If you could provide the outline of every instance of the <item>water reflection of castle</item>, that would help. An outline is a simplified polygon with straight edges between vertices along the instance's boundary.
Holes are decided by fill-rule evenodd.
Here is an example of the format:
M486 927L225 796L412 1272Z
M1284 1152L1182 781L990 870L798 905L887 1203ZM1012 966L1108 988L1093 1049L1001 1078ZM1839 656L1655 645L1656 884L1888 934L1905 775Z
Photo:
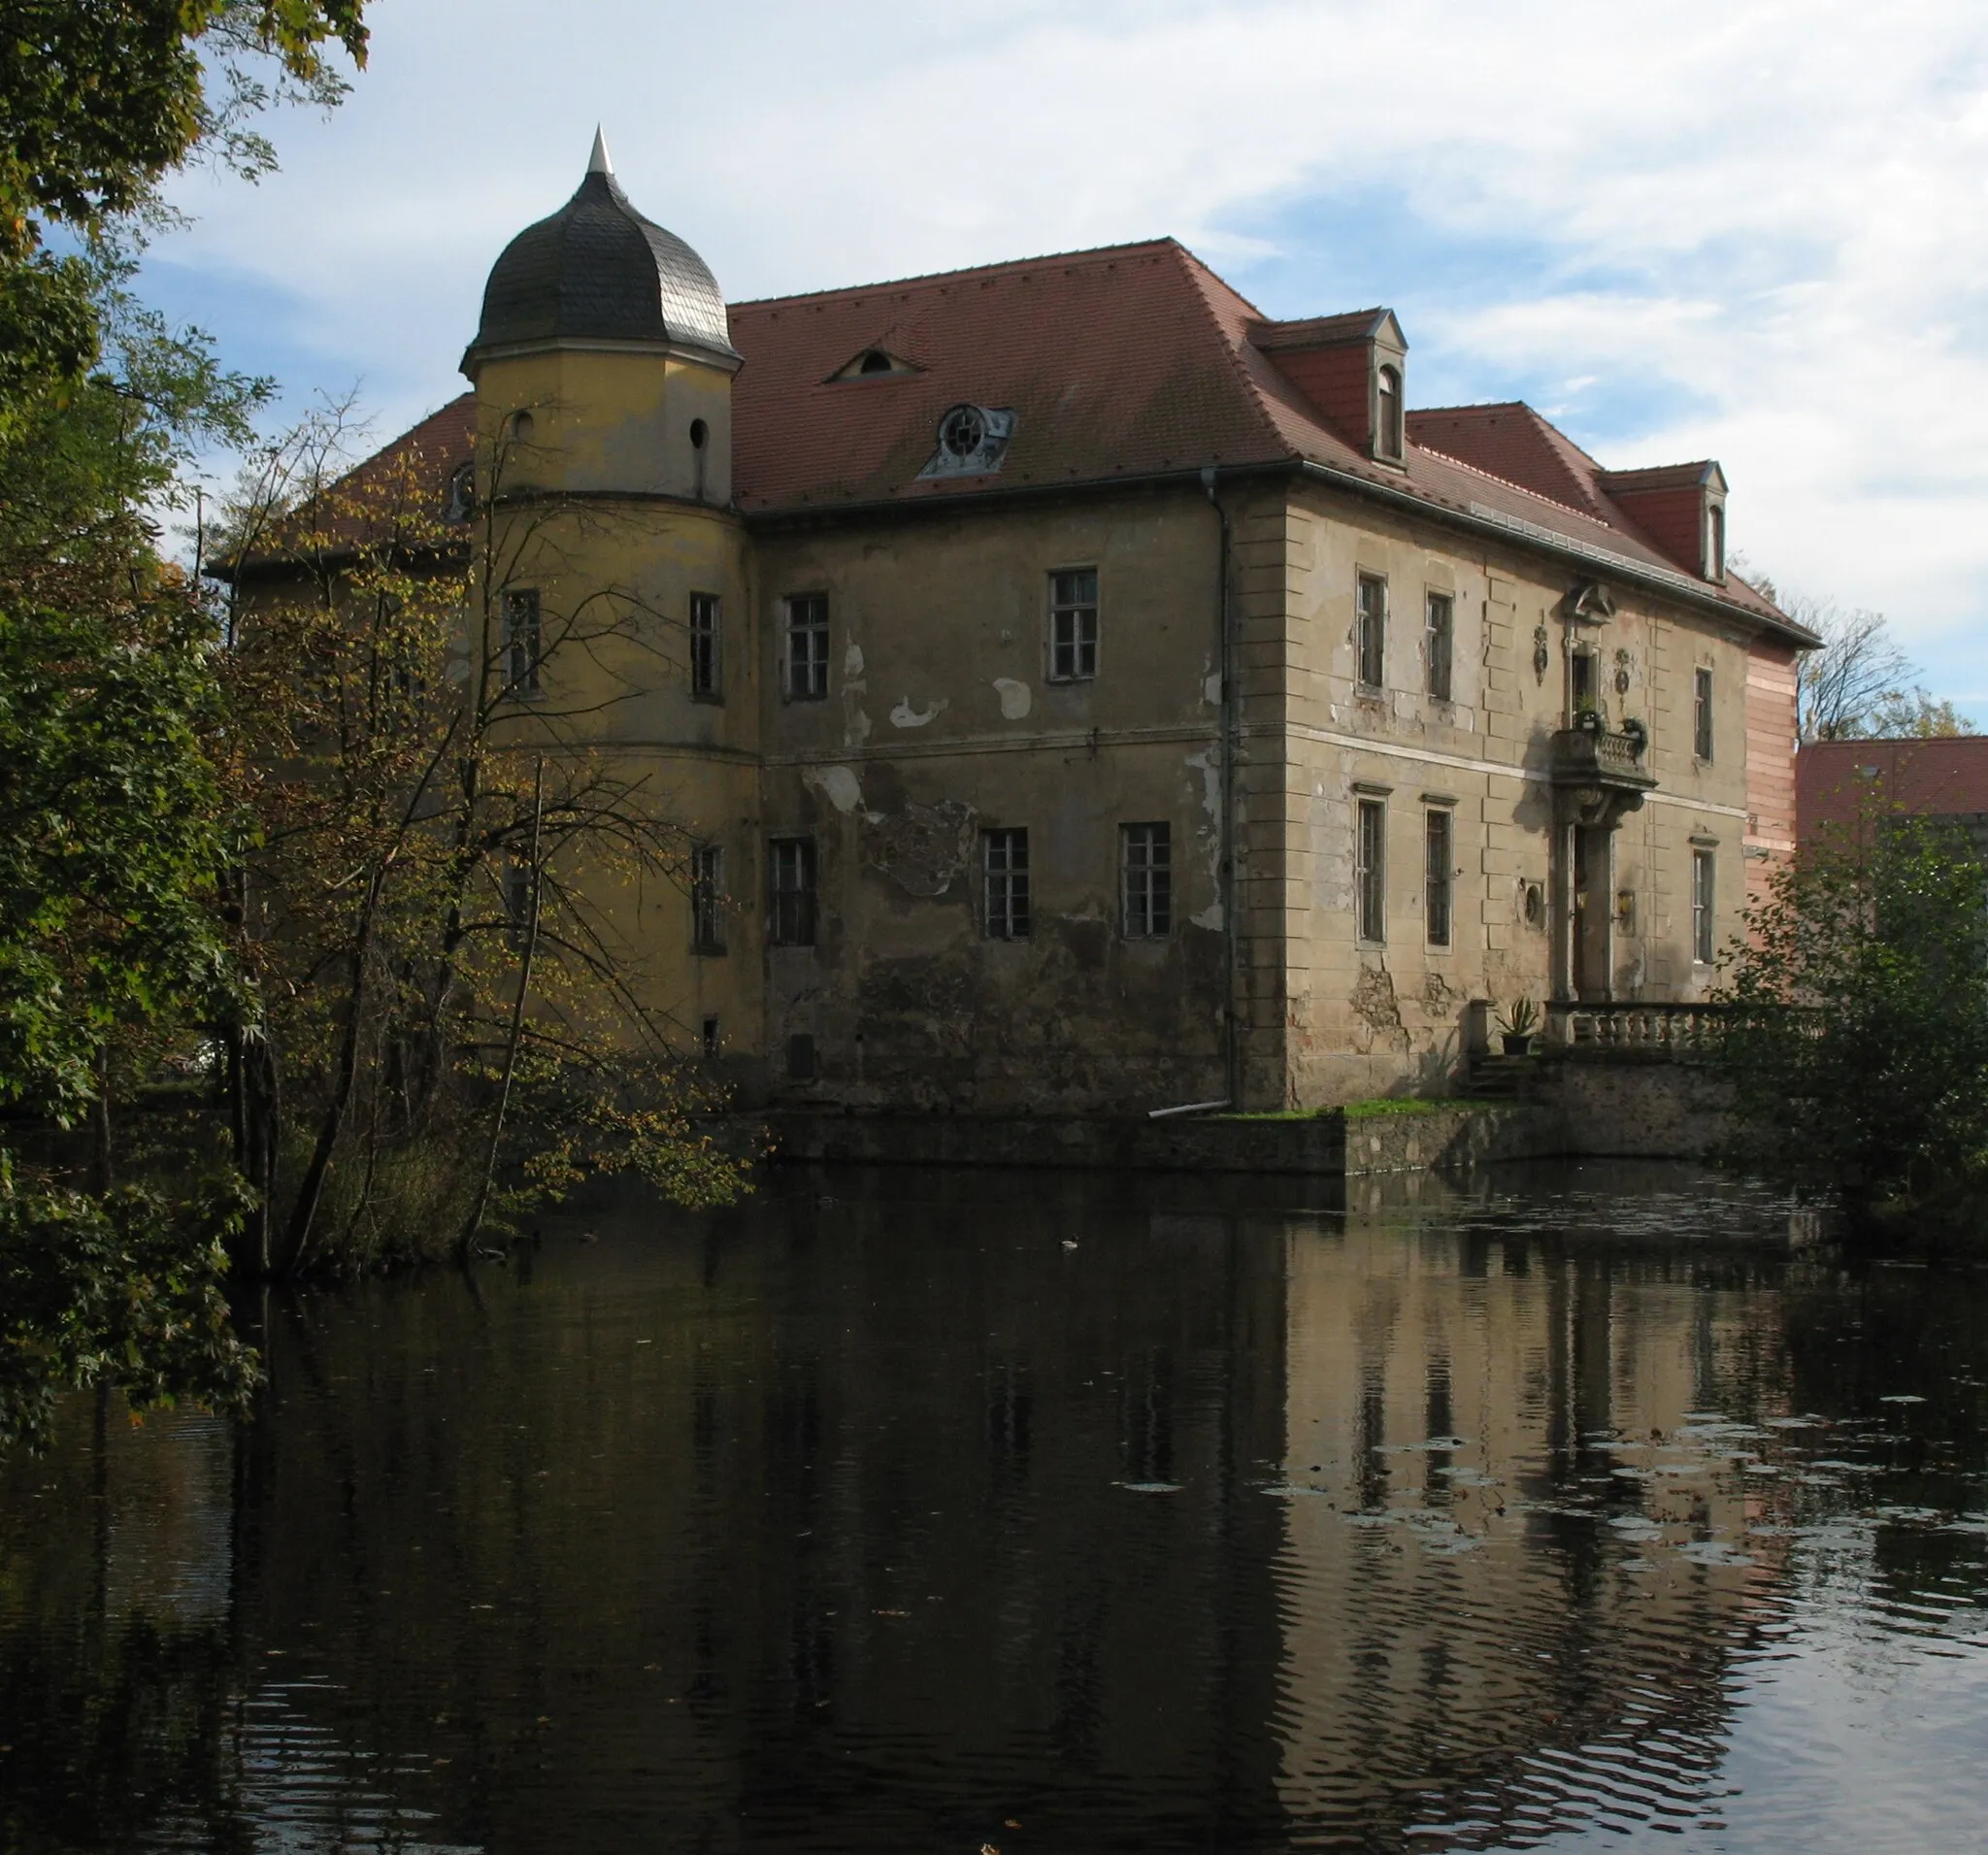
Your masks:
M191 1526L175 1497L172 1538L214 1546L207 1577L149 1585L128 1567L137 1515L117 1533L120 1592L227 1589L237 1697L278 1666L312 1672L327 1724L390 1766L397 1805L430 1812L434 1843L618 1851L660 1823L689 1847L976 1846L1017 1820L1016 1847L1266 1847L1340 1836L1370 1842L1442 1825L1456 1845L1600 1812L1690 1819L1724 1719L1720 1681L1765 1570L1719 1561L1743 1529L1739 1496L1675 1439L1689 1411L1771 1390L1780 1371L1773 1298L1721 1285L1457 1221L1120 1209L1112 1185L936 1181L924 1200L766 1201L705 1240L657 1239L635 1218L597 1246L548 1247L530 1281L495 1273L318 1303L270 1335L278 1405L238 1445L230 1478L190 1463L183 1493L216 1509ZM43 1625L0 1611L0 1657ZM0 1540L17 1566L33 1540Z
M1687 1415L1752 1384L1758 1308L1628 1260L1568 1254L1529 1237L1357 1220L1287 1239L1287 1540L1276 1568L1284 1643L1278 1712L1279 1794L1292 1817L1317 1831L1452 1826L1459 1840L1609 1816L1689 1822L1702 1779L1714 1768L1726 1708L1718 1683L1762 1572L1734 1548L1745 1543L1745 1496L1688 1441Z

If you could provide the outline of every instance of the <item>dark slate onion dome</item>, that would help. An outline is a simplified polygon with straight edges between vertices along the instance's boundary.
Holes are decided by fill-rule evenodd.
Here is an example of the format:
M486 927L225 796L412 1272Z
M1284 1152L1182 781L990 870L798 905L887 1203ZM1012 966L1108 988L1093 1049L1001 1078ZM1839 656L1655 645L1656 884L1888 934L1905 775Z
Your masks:
M649 343L690 348L735 365L739 357L730 343L726 308L713 275L690 246L638 213L615 182L602 137L597 133L588 170L578 191L560 211L518 233L499 257L486 282L479 332L465 357L466 368L496 350L572 341Z

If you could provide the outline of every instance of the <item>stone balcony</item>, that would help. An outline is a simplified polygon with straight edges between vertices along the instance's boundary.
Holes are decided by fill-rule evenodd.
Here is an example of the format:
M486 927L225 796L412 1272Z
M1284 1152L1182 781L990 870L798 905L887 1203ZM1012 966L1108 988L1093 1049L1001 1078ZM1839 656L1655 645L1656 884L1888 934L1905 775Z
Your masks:
M1645 764L1646 741L1640 736L1588 728L1560 729L1550 737L1549 776L1571 821L1589 826L1609 827L1621 813L1639 809L1643 795L1659 783Z

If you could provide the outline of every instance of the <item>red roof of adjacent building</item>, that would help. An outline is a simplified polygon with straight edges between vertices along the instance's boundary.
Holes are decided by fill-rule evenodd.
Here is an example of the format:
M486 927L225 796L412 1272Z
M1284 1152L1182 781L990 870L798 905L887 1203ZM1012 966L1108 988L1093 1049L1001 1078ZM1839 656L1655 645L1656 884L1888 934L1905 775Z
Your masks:
M1826 825L1850 825L1868 802L1923 816L1988 815L1988 737L1952 737L1932 739L1829 741L1803 744L1796 757L1798 830L1805 840Z
M1307 464L1445 513L1490 522L1524 540L1561 544L1595 560L1684 585L1806 643L1808 637L1742 580L1715 583L1681 571L1604 490L1601 465L1521 403L1409 413L1403 467L1380 464L1337 433L1272 358L1283 334L1361 334L1383 311L1269 325L1256 309L1173 239L730 306L731 340L744 358L732 396L734 501L749 518L881 505L911 506L1008 492L1221 469ZM1016 421L997 474L925 479L943 414L959 403L1012 413ZM402 444L449 428L470 444L467 394L414 429ZM910 368L836 379L868 349L880 349Z

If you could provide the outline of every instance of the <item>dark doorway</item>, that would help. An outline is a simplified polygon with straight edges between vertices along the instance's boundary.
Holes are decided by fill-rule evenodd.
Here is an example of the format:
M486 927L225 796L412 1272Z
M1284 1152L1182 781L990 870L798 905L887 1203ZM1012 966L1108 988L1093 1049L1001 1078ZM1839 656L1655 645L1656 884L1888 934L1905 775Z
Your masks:
M1571 967L1570 977L1573 996L1582 1002L1604 1002L1611 995L1609 890L1612 878L1612 832L1577 825L1573 830Z

